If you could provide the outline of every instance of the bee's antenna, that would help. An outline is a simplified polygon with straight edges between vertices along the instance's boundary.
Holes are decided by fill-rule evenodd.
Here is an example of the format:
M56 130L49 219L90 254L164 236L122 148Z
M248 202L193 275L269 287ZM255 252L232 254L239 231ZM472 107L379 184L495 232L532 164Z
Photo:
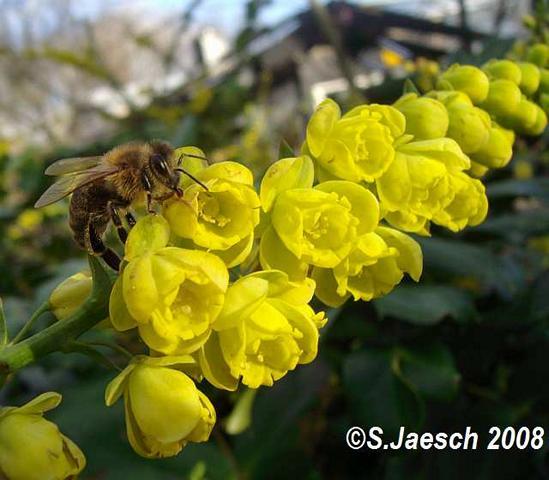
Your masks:
M182 168L180 167L179 167L175 169L175 171L180 172L184 174L190 178L205 189L207 191L209 191L208 187L203 183L191 174Z
M211 164L208 158L204 156L197 155L185 153L183 153L179 156L178 161L178 166L181 164L183 157L187 157L199 159L204 160L210 165Z

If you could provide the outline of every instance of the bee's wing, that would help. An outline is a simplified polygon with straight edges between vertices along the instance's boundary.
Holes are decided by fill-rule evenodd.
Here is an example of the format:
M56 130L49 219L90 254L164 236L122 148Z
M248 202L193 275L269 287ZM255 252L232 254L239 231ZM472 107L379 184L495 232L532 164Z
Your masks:
M63 175L83 171L98 166L103 156L91 156L89 157L79 157L62 159L55 162L48 167L44 172L46 175L53 176Z
M96 180L103 178L118 172L118 167L99 165L84 171L75 173L61 177L42 194L35 204L35 208L40 208L58 201L71 193L78 188Z

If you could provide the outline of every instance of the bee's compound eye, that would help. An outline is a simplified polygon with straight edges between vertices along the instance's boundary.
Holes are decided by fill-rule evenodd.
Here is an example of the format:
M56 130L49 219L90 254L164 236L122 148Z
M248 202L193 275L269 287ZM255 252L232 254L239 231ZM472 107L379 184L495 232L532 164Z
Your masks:
M169 176L169 169L167 163L165 159L162 155L158 154L153 154L150 158L150 163L153 170L160 175L165 176Z

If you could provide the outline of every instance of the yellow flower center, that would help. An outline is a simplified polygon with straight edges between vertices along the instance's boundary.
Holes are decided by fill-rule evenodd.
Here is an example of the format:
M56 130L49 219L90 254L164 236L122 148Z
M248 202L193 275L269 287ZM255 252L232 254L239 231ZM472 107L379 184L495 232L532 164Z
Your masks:
M312 243L313 240L317 240L328 233L329 221L326 215L323 215L322 212L315 212L312 221L312 225L304 232L306 239Z
M221 227L223 227L230 223L230 219L221 213L221 207L216 197L209 192L199 193L198 200L198 216L205 222Z

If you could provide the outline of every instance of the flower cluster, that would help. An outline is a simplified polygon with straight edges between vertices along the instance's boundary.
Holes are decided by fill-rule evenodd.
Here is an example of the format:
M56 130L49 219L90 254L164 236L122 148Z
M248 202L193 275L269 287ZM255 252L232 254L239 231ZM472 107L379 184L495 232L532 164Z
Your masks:
M382 218L400 230L428 235L430 222L444 226L454 231L482 222L487 212L487 202L483 184L465 173L471 166L471 161L456 139L460 138L470 144L475 140L469 138L468 132L460 132L457 126L468 123L477 112L461 112L459 121L452 121L450 110L437 99L409 94L399 99L393 106L366 105L355 108L342 117L336 104L331 100L324 101L313 114L307 129L307 138L303 151L310 154L318 165L319 189L329 179L345 179L359 184L363 190L376 193L372 198L379 203ZM384 133L371 140L360 128L359 118L366 118ZM369 165L369 175L348 175L358 165ZM491 124L487 112L481 111L486 135ZM462 96L470 102L464 94L453 92L447 96ZM371 207L369 212L376 217ZM455 138L450 138L450 131Z
M124 397L128 440L137 453L148 458L175 456L187 443L207 441L217 419L212 402L196 386L203 379L218 389L234 391L242 384L251 389L270 386L300 365L313 361L317 355L320 332L326 321L324 311L315 312L311 305L314 296L327 306L338 307L349 299L368 301L388 294L406 275L419 282L423 267L421 246L407 233L428 235L432 223L456 232L481 223L487 215L488 203L481 177L488 169L504 167L512 158L515 135L536 135L545 130L549 100L549 51L546 46L533 45L524 62L494 59L481 68L455 64L440 74L427 94L406 93L392 105L360 105L345 113L330 98L321 103L310 118L300 154L278 160L269 167L257 189L250 169L231 161L204 165L201 151L191 146L176 151L195 155L186 167L193 177L181 179L182 195L164 201L159 214L142 217L130 232L125 245L124 259L110 296L108 326L119 332L135 332L149 350L133 357L126 368L108 385L104 399L109 406ZM79 472L85 464L81 451L40 415L60 402L56 394L47 394L20 408L0 408L0 474L12 479L37 478L28 472L55 471L54 479L64 479ZM90 274L82 272L66 280L51 294L50 308L61 322L75 312L93 289ZM15 449L26 435L32 439L33 462L24 462Z
M371 300L387 293L402 279L404 273L408 273L417 281L422 271L422 259L420 247L415 241L403 233L380 224L380 207L376 196L363 185L347 180L328 180L313 187L313 163L308 156L279 160L266 173L261 186L260 194L265 215L265 227L260 244L260 261L263 268L274 268L282 270L295 280L311 278L316 282L316 296L324 303L330 306L338 306L351 296L356 300ZM390 153L393 163L395 154L391 142L384 146ZM395 119L402 120L396 111ZM337 151L333 161L337 162ZM326 111L322 105L319 111Z
M196 389L194 381L204 378L219 389L235 390L240 383L252 388L271 385L298 365L311 362L317 355L319 330L325 323L323 312L315 313L309 304L315 290L314 281L306 278L294 279L280 269L270 268L245 274L242 263L249 260L258 235L261 206L259 196L254 189L252 173L246 167L232 162L223 162L209 166L194 165L193 172L199 182L182 181L183 196L165 201L161 215L150 215L140 219L131 231L126 242L123 268L112 289L109 318L117 331L136 330L150 351L150 356L135 357L130 366L113 381L106 392L109 405L124 395L128 436L135 452L147 457L162 457L174 455L188 442L206 441L215 422L215 411L206 397ZM155 403L159 405L158 410L144 407ZM168 402L173 402L172 408L160 408ZM234 281L230 282L229 268L234 274Z

